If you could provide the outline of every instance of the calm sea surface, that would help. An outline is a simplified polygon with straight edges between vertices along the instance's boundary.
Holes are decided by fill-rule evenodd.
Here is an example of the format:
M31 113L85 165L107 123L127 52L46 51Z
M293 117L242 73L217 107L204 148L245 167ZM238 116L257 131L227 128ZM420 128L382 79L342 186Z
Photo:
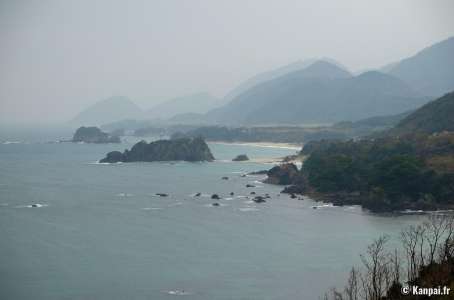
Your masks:
M251 158L267 158L292 154L296 150L250 146L209 144L218 161L210 163L138 163L106 165L94 163L109 151L129 148L131 144L111 145L18 143L0 145L0 299L266 299L316 299L332 286L342 285L352 264L359 264L359 255L372 240L384 232L396 237L402 227L416 220L417 216L388 217L371 215L353 207L330 207L312 208L316 203L309 199L297 200L278 193L283 187L261 184L262 176L240 177L242 173L270 168L267 164L229 161L238 154L246 153ZM254 204L246 197L253 191L259 194L269 193L272 197L264 204ZM215 193L223 197L219 207L213 207L209 195ZM168 193L169 197L157 197L154 193ZM245 188L247 183L254 184L256 188ZM201 197L192 196L198 192L202 193ZM226 175L230 180L221 180ZM34 203L41 207L30 207Z

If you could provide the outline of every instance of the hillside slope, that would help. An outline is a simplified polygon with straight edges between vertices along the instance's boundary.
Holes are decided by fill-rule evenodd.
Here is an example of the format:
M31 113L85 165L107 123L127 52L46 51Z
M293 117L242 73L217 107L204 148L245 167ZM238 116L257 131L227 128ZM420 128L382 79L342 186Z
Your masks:
M445 40L424 49L413 56L392 65L389 71L390 74L403 80L412 86L416 90L425 95L438 97L450 91L454 90L454 37Z
M258 85L245 92L224 106L207 114L211 119L220 123L233 124L237 123L248 124L293 124L328 123L349 120L353 121L374 116L395 114L414 109L427 102L427 98L421 96L402 81L392 76L382 73L373 71L364 73L354 77L343 69L324 61L319 61L304 69L290 73L273 80Z

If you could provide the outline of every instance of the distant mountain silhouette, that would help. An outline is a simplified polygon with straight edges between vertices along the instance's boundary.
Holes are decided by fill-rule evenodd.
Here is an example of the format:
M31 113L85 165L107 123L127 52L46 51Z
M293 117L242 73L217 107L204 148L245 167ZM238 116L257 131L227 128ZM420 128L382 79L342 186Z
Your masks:
M226 103L249 89L257 85L267 81L275 79L289 73L307 68L309 66L318 61L318 59L308 59L303 61L297 61L287 65L268 71L260 73L248 79L230 91L224 98ZM338 66L338 67L346 70L346 68L336 61L332 59L328 58L323 58L322 60L326 61Z
M127 97L121 96L115 96L100 101L90 106L78 114L75 118L70 121L70 123L77 126L84 125L94 125L98 126L103 124L117 121L125 119L134 119L143 118L143 111Z
M212 109L217 107L222 104L222 100L217 98L213 96L208 93L203 92L180 97L169 100L159 104L155 106L146 112L147 118L154 119L168 119L180 114L195 113L205 113Z
M428 98L421 96L401 80L389 75L375 71L367 72L354 77L347 71L331 63L324 61L318 61L303 69L292 72L272 80L257 85L241 94L226 105L210 112L207 116L210 120L228 124L236 123L249 124L293 124L328 123L346 120L353 121L373 116L395 114L414 109L428 101Z
M425 95L438 97L450 91L454 90L454 37L445 40L424 49L413 56L391 65L388 73L403 80L412 86L415 90L420 92Z

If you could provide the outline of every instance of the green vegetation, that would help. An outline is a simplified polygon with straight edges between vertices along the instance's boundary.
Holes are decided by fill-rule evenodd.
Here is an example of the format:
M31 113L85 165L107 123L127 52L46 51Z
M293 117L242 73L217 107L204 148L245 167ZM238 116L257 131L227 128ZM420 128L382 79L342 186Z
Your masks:
M306 144L300 154L307 157L300 172L299 182L293 182L294 186L284 190L311 193L315 196L335 204L358 204L373 211L391 211L408 209L427 210L454 208L454 131L454 93L450 93L424 106L406 117L395 127L375 138L370 137L362 140L338 141L329 140L313 141Z
M339 142L325 142L309 143L303 154L309 155L301 171L305 179L305 183L316 192L323 193L332 193L342 204L342 195L350 195L347 202L361 205L366 208L377 211L408 209L435 209L454 205L454 173L446 172L447 167L443 164L443 169L438 169L433 160L434 154L452 155L454 147L454 133L446 133L438 136L407 136L403 138L386 137L374 140Z

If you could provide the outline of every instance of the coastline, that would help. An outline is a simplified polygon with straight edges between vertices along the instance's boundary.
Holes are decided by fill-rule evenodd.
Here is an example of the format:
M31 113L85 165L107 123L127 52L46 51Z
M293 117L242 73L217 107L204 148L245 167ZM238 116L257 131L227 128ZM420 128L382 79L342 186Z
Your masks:
M263 147L268 148L277 148L284 149L301 150L303 145L303 144L284 143L266 142L239 142L217 141L207 141L207 143L212 144L234 145L245 146Z

